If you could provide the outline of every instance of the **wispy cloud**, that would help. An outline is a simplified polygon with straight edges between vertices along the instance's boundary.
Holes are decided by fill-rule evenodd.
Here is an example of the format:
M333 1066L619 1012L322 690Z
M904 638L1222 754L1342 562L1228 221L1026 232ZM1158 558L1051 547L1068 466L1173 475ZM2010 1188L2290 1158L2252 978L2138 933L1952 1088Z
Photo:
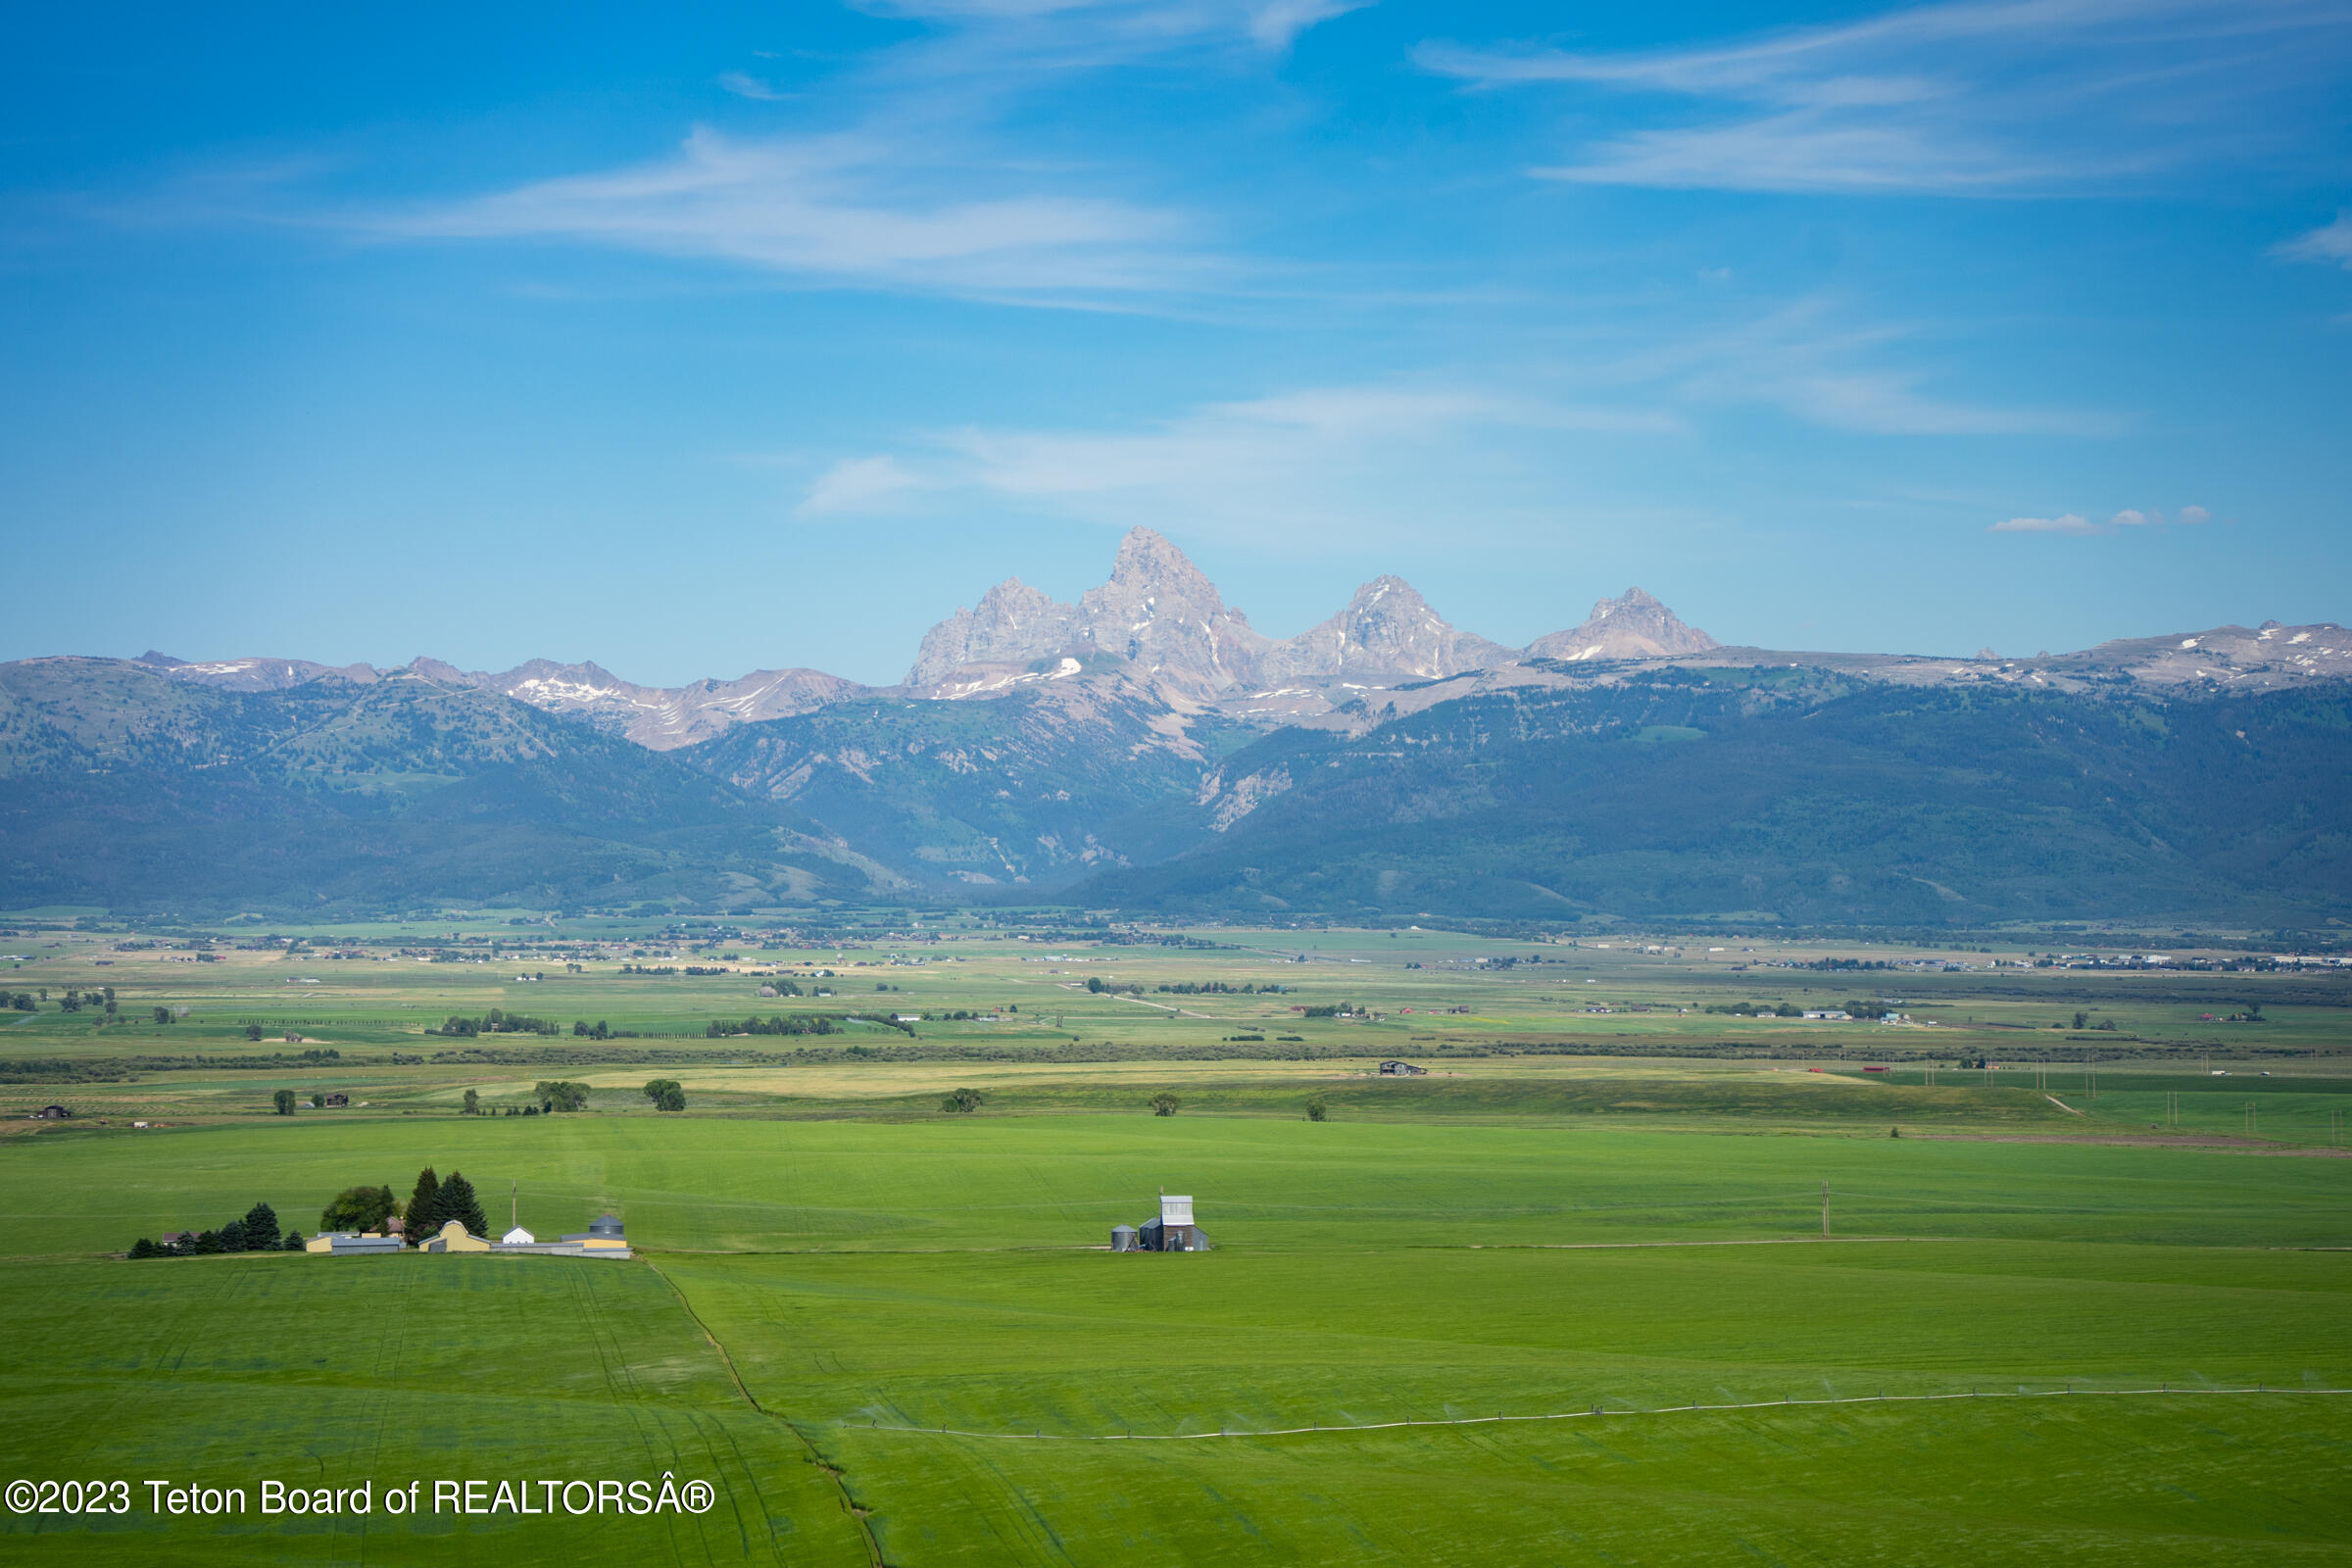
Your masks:
M1290 531L1417 525L1449 494L1455 508L1471 512L1499 476L1530 472L1565 436L1672 436L1684 428L1679 416L1656 409L1563 402L1445 385L1311 388L1259 399L1203 406L1167 421L1108 430L953 428L918 436L906 453L846 461L820 474L798 509L808 515L888 510L905 504L908 490L971 494L1120 523L1178 519L1246 536L1267 528Z
M1186 251L1186 219L1113 198L1008 190L1000 195L941 194L946 175L892 141L861 135L747 141L697 128L671 158L603 172L556 178L458 201L348 216L350 226L383 238L568 241L673 256L712 259L820 279L1020 294L1166 287L1204 270L1206 261ZM972 171L969 184L1009 183Z
M1986 532L2047 535L2101 536L2163 528L2168 519L2159 512L2129 509L2117 512L2104 523L2094 522L2081 514L2070 513L2051 517L2016 516L1989 525ZM2191 505L2180 510L2177 520L2183 525L2198 525L2210 520L2211 514L2204 507Z
M2339 211L2332 221L2274 247L2272 254L2285 260L2330 264L2352 270L2352 210Z
M1791 30L1729 44L1619 53L1427 44L1415 53L1423 68L1488 88L1547 83L1648 99L1662 122L1600 137L1567 162L1531 171L1545 177L1588 182L1749 190L2017 194L2143 177L2221 161L2253 162L2292 141L2321 95L2341 86L2352 59L2352 15L2330 0L1968 0L1890 12L1862 22Z
M1822 427L1866 434L1941 436L2010 434L2094 437L2116 434L2127 421L2111 412L1952 396L1936 390L1932 374L1918 364L1920 330L1898 323L1854 324L1833 299L1806 298L1755 318L1686 335L1628 361L1617 373L1665 385L1681 400L1703 405L1762 404ZM1911 365L1890 363L1897 348L1913 349Z
M774 102L783 101L790 95L766 81L740 71L732 71L719 74L718 84L727 91L739 97L757 101Z

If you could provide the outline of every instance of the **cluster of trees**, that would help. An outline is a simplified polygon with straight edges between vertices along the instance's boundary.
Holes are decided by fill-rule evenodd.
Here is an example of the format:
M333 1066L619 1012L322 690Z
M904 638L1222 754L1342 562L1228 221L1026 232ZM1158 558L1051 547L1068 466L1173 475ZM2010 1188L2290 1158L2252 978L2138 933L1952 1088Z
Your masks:
M804 995L802 989L789 977L778 976L763 982L761 995L773 994L778 997L798 997Z
M1163 1092L1154 1096L1150 1102L1154 1116L1166 1117L1174 1115L1181 1104L1180 1098L1171 1093Z
M300 1251L305 1242L299 1231L280 1234L279 1222L270 1204L257 1201L240 1219L232 1219L218 1230L207 1230L163 1244L142 1236L129 1250L129 1257L140 1258L277 1250Z
M941 1109L946 1112L966 1113L976 1111L984 1101L984 1092L969 1088L958 1088L944 1098L941 1103Z
M598 1040L606 1040L637 1037L634 1031L615 1030L606 1021L600 1020L593 1025L576 1019L571 1032L574 1037Z
M1355 1015L1356 1009L1351 1003L1344 1001L1337 1004L1310 1005L1300 1009L1304 1018L1332 1018Z
M1799 1017L1803 1011L1792 1004L1740 1003L1708 1004L1703 1009L1706 1013L1747 1017Z
M429 1164L420 1171L404 1211L404 1234L413 1245L423 1242L452 1220L462 1222L470 1234L486 1236L490 1227L472 1184L457 1169L444 1182Z
M492 1007L479 1019L452 1016L439 1030L427 1029L425 1033L451 1037L470 1038L485 1034L508 1033L529 1033L551 1037L562 1032L556 1021L519 1013L507 1013Z
M1179 995L1253 995L1262 990L1268 993L1280 993L1287 989L1283 986L1270 984L1261 988L1252 983L1245 983L1237 987L1228 983L1212 981L1208 982L1186 982L1159 985L1154 988L1156 992Z
M1144 992L1140 983L1121 986L1108 984L1100 976L1090 976L1087 982L1086 989L1093 994L1130 994L1140 996Z
M713 1020L707 1027L706 1038L723 1038L734 1035L777 1035L782 1036L828 1035L839 1031L835 1020L828 1015L775 1014L763 1020L750 1015L739 1023Z
M584 1083L561 1080L543 1081L535 1083L534 1096L539 1100L542 1112L551 1114L557 1111L575 1112L586 1108L591 1087Z
M686 1107L686 1098L681 1084L676 1079L660 1078L649 1081L642 1091L658 1111L683 1111Z
M114 987L109 986L100 991L81 992L71 989L64 992L61 998L61 1010L71 1013L79 1011L86 1007L102 1010L110 1018L117 1015L118 1005Z
M29 1012L37 1010L35 999L31 992L0 992L0 1004L19 1011Z

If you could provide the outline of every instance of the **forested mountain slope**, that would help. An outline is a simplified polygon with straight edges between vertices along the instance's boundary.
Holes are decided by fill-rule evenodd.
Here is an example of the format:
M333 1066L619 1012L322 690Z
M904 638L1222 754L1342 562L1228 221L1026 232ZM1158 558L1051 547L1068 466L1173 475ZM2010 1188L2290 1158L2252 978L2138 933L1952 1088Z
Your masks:
M400 676L361 684L329 675L279 691L243 692L176 682L133 662L54 658L0 666L0 906L92 903L121 908L376 910L419 904L513 902L535 906L681 898L707 905L869 886L866 870L795 812L750 798L670 758L493 693Z
M1102 904L1185 910L1535 916L1752 914L1807 922L1938 922L2173 915L2273 924L2352 916L2352 804L2341 784L2352 764L2352 687L2333 685L2272 693L2161 700L1863 684L1819 671L1662 671L1619 685L1567 692L1503 692L1446 704L1351 737L1282 730L1232 756L1165 831L1196 843L1164 863L1103 874L1075 895Z

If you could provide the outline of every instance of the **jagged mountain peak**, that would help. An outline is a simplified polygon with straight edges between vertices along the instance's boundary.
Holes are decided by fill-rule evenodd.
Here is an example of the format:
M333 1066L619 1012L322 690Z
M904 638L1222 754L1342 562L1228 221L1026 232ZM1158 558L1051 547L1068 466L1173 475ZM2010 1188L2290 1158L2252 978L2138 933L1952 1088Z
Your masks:
M1298 637L1269 647L1259 660L1259 679L1268 682L1406 676L1428 679L1512 660L1513 652L1476 635L1462 632L1443 619L1409 581L1385 573L1359 586L1345 609Z
M1719 646L1710 635L1684 622L1657 598L1637 586L1616 597L1598 600L1585 622L1574 628L1538 639L1525 650L1531 656L1578 662L1596 659L1651 658L1703 653Z

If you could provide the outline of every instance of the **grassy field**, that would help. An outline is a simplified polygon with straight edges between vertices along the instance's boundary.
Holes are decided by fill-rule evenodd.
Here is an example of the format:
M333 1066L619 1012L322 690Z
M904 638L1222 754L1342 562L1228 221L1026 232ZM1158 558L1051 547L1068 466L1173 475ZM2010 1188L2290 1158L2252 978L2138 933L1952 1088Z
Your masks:
M2328 1149L2351 1096L2332 976L1937 970L1959 1013L2066 1008L2052 1051L1963 1070L2001 1030L1865 1026L1886 1074L1827 1026L1655 1009L1667 999L1863 991L1852 974L1727 968L1725 956L1551 949L1501 972L1465 966L1500 946L1449 935L1318 934L1309 950L1226 931L1212 950L1119 951L973 934L956 963L894 961L888 945L811 953L640 941L564 970L238 953L200 966L85 943L12 971L79 962L123 999L117 1023L47 1009L0 1025L0 1057L61 1059L119 1076L5 1090L79 1112L0 1143L0 1478L129 1478L139 1506L126 1516L0 1515L0 1531L59 1559L859 1563L2352 1562L2352 1399L2311 1391L2352 1388L2352 1162ZM217 1225L263 1200L306 1232L341 1187L409 1184L427 1161L543 1236L617 1211L641 1256L627 1263L474 1256L115 1258L137 1236ZM713 1481L715 1507L695 1517L155 1518L146 1477L217 1486L513 1477L660 1479ZM938 1019L828 1036L708 1040L708 1017L783 1010L993 1011L1019 998L1019 1025ZM422 1021L498 1006L639 1027L635 1041L423 1036ZM2268 988L2266 1048L2152 1042L2222 985ZM1147 1218L1160 1190L1195 1194L1214 1251L1111 1256L1108 1227ZM619 966L656 960L793 972L836 996L745 1003L760 975L641 977ZM559 1075L596 1086L586 1113L463 1116L464 1091L501 1107ZM2096 1074L2059 1058L2078 1006L2119 1018ZM276 1087L350 1093L350 1109L268 1115ZM1156 992L1187 977L1298 989L1232 998ZM658 1114L636 1090L656 1072L686 1083L689 1111ZM1345 999L1380 1019L1308 1019L1289 1009ZM1869 988L1915 1001L1922 977L1870 971ZM127 1022L131 1004L189 1006L172 1025ZM1583 1012L1585 979L1640 1011ZM1147 985L1124 1000L1082 989L1095 974ZM1424 1061L1428 1077L1377 1076L1388 1054ZM341 1053L323 1065L260 1060L303 1048ZM976 1114L940 1109L955 1087L983 1092ZM1558 1031L1536 1054L1507 1049L1533 1027Z

